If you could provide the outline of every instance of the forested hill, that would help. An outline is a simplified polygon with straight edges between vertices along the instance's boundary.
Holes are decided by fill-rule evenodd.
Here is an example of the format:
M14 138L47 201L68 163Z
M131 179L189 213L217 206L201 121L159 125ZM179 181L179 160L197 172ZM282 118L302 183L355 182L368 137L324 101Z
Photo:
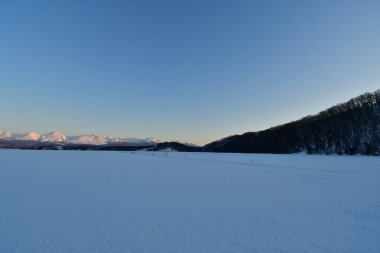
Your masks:
M380 89L375 92L364 94L341 104L332 107L315 115L306 117L299 120L258 132L251 132L240 135L232 136L209 144L203 147L203 151L214 152L231 152L254 153L296 153L305 151L310 154L353 154L380 155Z

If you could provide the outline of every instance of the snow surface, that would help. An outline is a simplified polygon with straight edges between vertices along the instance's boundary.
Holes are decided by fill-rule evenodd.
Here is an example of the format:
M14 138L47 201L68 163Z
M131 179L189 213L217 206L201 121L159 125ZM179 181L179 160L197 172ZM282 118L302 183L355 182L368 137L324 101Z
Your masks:
M134 152L19 151L0 150L0 252L40 253L113 252L209 252L332 252L380 252L380 159L376 157L356 157L284 155L220 154L194 153Z

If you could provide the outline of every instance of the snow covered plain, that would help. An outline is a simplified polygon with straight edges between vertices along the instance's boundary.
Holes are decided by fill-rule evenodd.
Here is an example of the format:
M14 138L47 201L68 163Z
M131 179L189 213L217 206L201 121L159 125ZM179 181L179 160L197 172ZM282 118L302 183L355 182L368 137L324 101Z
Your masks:
M261 252L333 252L380 252L380 159L375 157L348 157L326 156L183 153L139 153L59 151L16 151L0 150L0 253L7 253L116 252L197 252Z

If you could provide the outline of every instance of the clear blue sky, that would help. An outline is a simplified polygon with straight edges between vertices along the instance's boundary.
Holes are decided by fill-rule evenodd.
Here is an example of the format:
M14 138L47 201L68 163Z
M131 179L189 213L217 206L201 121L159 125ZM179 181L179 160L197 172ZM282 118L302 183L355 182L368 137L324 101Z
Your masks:
M68 134L90 133L130 137L144 137L153 136L163 140L181 140L201 144L233 134L262 129L312 114L362 93L380 88L380 0L260 1L155 0L118 1L36 0L32 1L0 0L0 130L23 132L31 130L42 132L58 131Z

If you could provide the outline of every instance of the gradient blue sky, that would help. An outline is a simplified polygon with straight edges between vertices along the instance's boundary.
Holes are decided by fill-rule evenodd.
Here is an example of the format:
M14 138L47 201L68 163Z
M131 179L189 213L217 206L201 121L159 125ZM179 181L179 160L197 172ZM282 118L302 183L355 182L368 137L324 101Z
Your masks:
M312 114L365 92L380 88L380 0L262 1L214 1L200 0L122 1L26 0L0 0L0 130L19 132L29 131L48 132L55 130L68 134L90 133L130 137L143 137L154 136L163 140L181 140L201 144L233 134L262 129Z

